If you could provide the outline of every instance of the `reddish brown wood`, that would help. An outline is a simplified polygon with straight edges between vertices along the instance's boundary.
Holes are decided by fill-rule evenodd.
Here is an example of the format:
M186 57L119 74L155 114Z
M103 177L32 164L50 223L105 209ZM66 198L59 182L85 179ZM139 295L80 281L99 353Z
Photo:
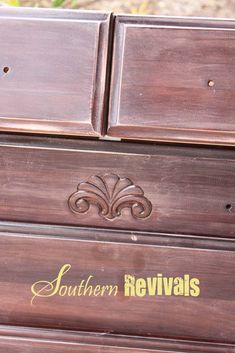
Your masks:
M108 52L110 14L104 13L71 11L5 8L0 8L0 22L2 30L0 36L1 55L0 64L0 130L35 132L57 134L66 134L88 136L99 136L103 131L103 123L105 106L106 84L106 68Z
M122 15L116 17L113 58L113 66L111 92L109 126L108 134L126 139L131 139L173 141L212 144L235 145L235 125L234 121L235 101L235 85L234 81L235 67L234 57L235 53L235 24L233 20L224 20L165 18Z
M56 330L51 330L0 326L0 346L3 353L21 353L26 351L30 353L45 353L45 349L49 353L67 353L75 352L90 353L103 352L108 353L131 352L150 353L178 352L193 353L231 353L235 351L234 345L224 344L218 344L198 342L186 341L168 340L152 338L144 338L119 335L90 333Z
M235 228L235 154L232 148L210 148L121 143L0 134L0 353L99 353L140 352L235 353L235 305L234 298ZM115 16L115 33L113 37L112 15L108 13L0 8L1 33L0 84L0 130L5 131L98 137L106 133L107 105L109 98L112 40L114 44L108 134L117 138L154 141L158 140L235 146L234 112L235 108L234 62L235 44L234 20L189 19L130 16ZM124 274L130 274L140 278L155 277L159 273L166 277L192 277L200 280L200 295L196 297L172 294L160 296L124 296ZM32 303L32 284L40 280L53 281L64 264L71 267L62 280L62 285L75 286L92 276L91 285L118 285L117 296L59 295L45 298L35 297Z
M39 225L36 234L1 232L0 241L0 265L1 269L0 280L1 305L0 312L1 323L6 324L61 328L92 331L109 332L135 335L187 339L193 339L226 343L234 343L235 333L233 324L235 311L234 300L234 243L230 245L230 249L226 250L213 240L208 241L208 249L201 249L201 239L195 240L193 247L188 246L191 239L186 237L183 244L176 246L171 244L169 237L167 245L158 245L158 239L157 235L151 237L151 247L148 242L139 244L138 239L129 234L129 239L125 244L121 243L123 235L116 232L116 241L100 241L92 239L92 232L95 236L96 230L80 230L84 235L91 236L89 241L72 236L68 237L63 229L58 228L56 236L42 234ZM177 277L187 274L200 280L200 297L164 296L126 297L123 293L123 274L130 274L135 275L139 278L154 277L158 272L168 277ZM63 285L78 285L81 280L93 275L92 285L116 284L120 287L117 296L56 296L45 298L36 297L32 306L30 303L32 298L31 285L40 280L46 280L51 281L57 277L60 267L69 263L72 267L62 280ZM224 240L220 240L220 244L230 244Z
M235 244L233 239L227 238L225 242L216 236L212 238L192 235L158 233L138 231L117 230L100 228L88 228L72 226L65 226L27 223L21 222L4 222L0 221L0 232L12 234L18 233L16 234L38 235L40 227L40 235L49 236L57 236L62 233L65 238L75 238L86 241L90 240L102 242L127 243L136 244L166 246L203 249L206 250L214 250L235 251Z
M1 135L0 148L0 200L0 220L5 220L61 224L93 226L107 228L113 228L204 235L208 236L234 237L235 207L235 189L234 182L235 168L234 151L227 149L216 150L167 146L143 145L123 143L96 142L56 139L43 139L8 136ZM73 203L71 199L81 182L92 182L90 178L97 175L103 178L107 174L112 177L107 183L108 188L113 191L115 178L119 177L123 179L127 178L135 185L126 189L125 201L119 203L125 206L118 215L114 208L122 194L118 192L109 205L112 214L101 214L104 209L105 195L101 196L102 204L96 195L92 194L87 206L83 199L79 205L84 213L74 212ZM144 208L143 219L138 211ZM139 208L134 206L138 200ZM103 189L107 197L107 192ZM138 195L142 191L143 195Z

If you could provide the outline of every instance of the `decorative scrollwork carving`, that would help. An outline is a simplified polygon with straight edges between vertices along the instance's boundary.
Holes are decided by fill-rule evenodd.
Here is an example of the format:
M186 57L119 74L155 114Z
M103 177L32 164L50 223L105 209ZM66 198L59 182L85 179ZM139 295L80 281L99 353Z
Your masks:
M115 174L106 174L102 175L98 175L92 176L85 182L78 183L77 191L71 195L68 201L69 208L75 213L80 214L85 214L89 209L91 205L95 205L98 210L98 214L108 220L114 219L120 216L123 208L130 208L133 217L139 219L147 218L152 213L152 204L144 195L143 190L138 186L133 184L131 180L127 178L122 178Z

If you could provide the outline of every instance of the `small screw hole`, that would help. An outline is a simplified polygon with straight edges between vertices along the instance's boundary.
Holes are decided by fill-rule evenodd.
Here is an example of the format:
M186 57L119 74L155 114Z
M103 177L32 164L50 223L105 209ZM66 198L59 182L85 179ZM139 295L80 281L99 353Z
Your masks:
M209 80L208 82L208 86L211 87L212 87L216 84L215 83L213 80Z
M230 204L226 204L225 208L227 211L231 211L232 209L232 205Z
M10 70L10 68L8 67L4 67L3 70L3 71L6 75Z

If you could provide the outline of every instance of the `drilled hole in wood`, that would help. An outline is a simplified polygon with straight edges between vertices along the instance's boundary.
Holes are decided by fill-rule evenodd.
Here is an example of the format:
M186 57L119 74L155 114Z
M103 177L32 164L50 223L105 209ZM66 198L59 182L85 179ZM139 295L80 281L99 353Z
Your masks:
M226 204L225 209L230 212L232 209L232 204Z
M4 74L7 74L10 70L10 68L8 67L4 67L3 70Z
M211 87L212 87L216 84L215 83L213 80L209 80L208 82L208 86Z

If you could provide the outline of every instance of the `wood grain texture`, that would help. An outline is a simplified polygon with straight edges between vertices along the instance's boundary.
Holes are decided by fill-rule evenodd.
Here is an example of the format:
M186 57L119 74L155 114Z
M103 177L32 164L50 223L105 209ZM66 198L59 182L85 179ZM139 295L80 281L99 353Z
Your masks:
M191 234L234 238L235 208L235 160L234 149L215 149L168 146L105 142L68 140L5 135L1 135L0 150L0 200L0 220L4 220L73 225L108 228L154 231L166 233ZM117 202L109 202L104 194L98 197L94 193L88 203L82 199L78 206L83 211L74 213L70 201L71 196L78 191L78 185L86 183L95 176L103 176L107 173L131 180L136 187L130 186L124 198L126 202L121 210L115 206L123 198L113 197ZM143 193L139 205L136 201L136 190ZM111 217L105 217L104 210L106 204L111 211ZM108 188L113 188L113 179L108 184ZM97 189L97 193L101 193L101 189ZM142 211L145 217L141 219ZM146 217L145 210L149 212Z
M221 20L149 17L139 16L120 15L115 18L115 26L111 91L109 125L108 134L126 139L154 140L226 145L235 145L235 123L234 119L235 103L235 85L234 81L235 71L235 22L231 20Z
M18 225L19 233L1 231L0 242L0 264L1 268L0 281L0 322L5 324L104 332L121 334L209 341L231 344L235 342L234 319L235 312L234 301L234 276L235 244L226 240L208 240L208 249L201 248L202 241L194 238L194 245L190 246L191 238L185 237L181 244L171 244L171 239L166 237L167 244L163 245L156 234L145 242L129 232L129 239L123 244L123 235L116 230L115 241L109 240L108 230L103 235L103 241L95 240L96 233L103 233L99 230L77 229L77 234L69 236L65 229L59 227L55 229L56 235L51 235L48 225L48 236L39 225L34 225L37 234L20 232L20 225ZM193 277L200 278L200 297L157 296L128 297L123 294L123 274L131 274L141 278L155 275L161 273L166 276L182 276L186 273ZM120 287L117 296L55 296L44 298L36 297L31 306L32 295L31 290L32 284L40 280L52 281L58 274L60 267L67 263L71 264L71 268L62 281L63 285L78 284L86 277L93 275L92 284L116 284ZM84 234L81 240L79 234Z
M146 245L153 246L151 245L165 246L189 248L194 248L208 250L213 250L234 251L235 244L233 239L226 238L225 241L221 241L221 238L215 237L212 238L192 235L174 234L150 232L119 230L100 228L91 228L72 226L65 226L42 224L38 224L19 222L7 222L0 221L0 233L8 233L12 235L16 234L29 235L29 236L38 235L40 230L40 235L47 236L51 236L55 237L59 234L63 234L63 237L88 241L108 242Z
M110 13L101 13L76 11L39 9L19 9L2 7L0 11L0 22L2 30L0 36L1 55L0 64L0 130L88 136L98 136L103 133L103 124L106 99L106 66L108 57Z
M183 352L188 353L233 353L235 349L234 345L224 344L220 344L186 341L157 339L155 338L146 338L107 334L102 334L70 331L37 329L22 327L23 328L2 326L0 328L0 353L20 353L24 352L33 353L45 353L45 351L49 353L72 353L98 353L102 352L107 353L116 353L123 352L136 353L134 352L145 353Z

